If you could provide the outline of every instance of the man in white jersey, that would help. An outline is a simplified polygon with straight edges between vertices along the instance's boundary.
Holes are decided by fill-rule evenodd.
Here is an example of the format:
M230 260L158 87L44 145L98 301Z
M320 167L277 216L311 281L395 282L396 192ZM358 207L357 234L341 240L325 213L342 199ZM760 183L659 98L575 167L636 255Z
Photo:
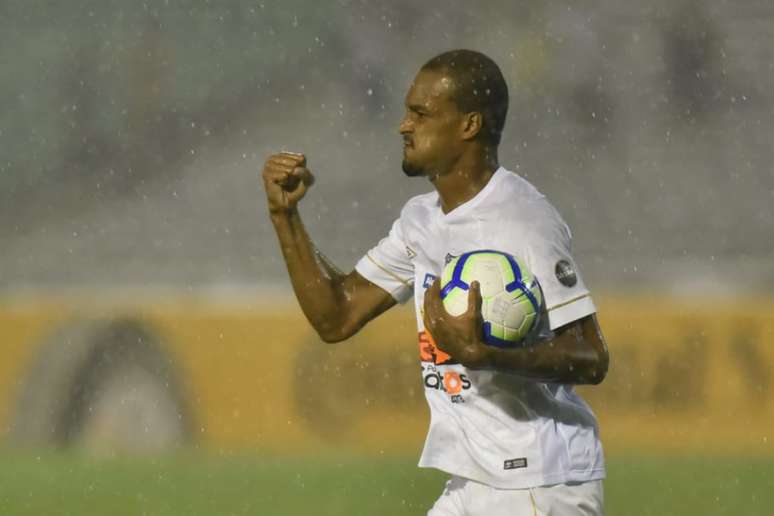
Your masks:
M315 248L304 228L296 206L314 181L303 154L282 153L269 157L262 172L271 216L301 309L325 342L346 340L376 316L413 295L417 314L422 378L432 420L419 466L441 469L452 476L429 516L572 515L602 515L602 481L606 471L595 417L571 385L601 383L609 367L607 350L595 316L595 308L570 253L571 232L552 205L529 182L498 165L497 151L508 105L508 89L497 65L481 53L459 49L436 56L420 69L406 96L406 114L399 128L404 140L403 170L407 176L427 177L436 191L409 199L386 237L365 255L348 275L341 273ZM438 277L449 258L477 249L496 249L520 257L541 282L545 303L541 327L528 346L507 349L485 346L482 335L481 300L478 284L471 285L468 312L458 317L449 316L440 301Z

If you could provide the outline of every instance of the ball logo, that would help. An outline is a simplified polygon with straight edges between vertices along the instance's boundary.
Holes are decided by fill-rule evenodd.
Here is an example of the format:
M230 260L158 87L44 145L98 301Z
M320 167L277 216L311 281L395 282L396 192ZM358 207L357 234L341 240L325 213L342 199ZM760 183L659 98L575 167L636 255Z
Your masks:
M563 285L569 288L575 286L577 283L577 276L570 262L563 259L558 261L555 267L555 274L559 282Z

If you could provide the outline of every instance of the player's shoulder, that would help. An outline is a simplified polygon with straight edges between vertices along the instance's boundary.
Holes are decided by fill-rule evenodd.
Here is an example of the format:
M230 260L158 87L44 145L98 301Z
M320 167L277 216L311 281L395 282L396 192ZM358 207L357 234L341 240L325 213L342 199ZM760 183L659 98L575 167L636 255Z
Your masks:
M521 203L530 203L539 206L552 206L546 195L534 184L525 177L515 172L503 168L502 180L500 185L498 185L498 192L501 192L501 196L505 196L518 199Z
M500 211L532 221L537 218L562 220L560 214L549 200L538 188L525 178L506 169L502 169L501 179L497 185L495 203Z
M500 222L510 227L517 228L522 234L527 235L546 237L550 235L557 237L567 238L571 237L569 228L560 213L547 197L535 186L525 178L513 172L505 170L506 174L498 185L495 203L491 213L496 214Z

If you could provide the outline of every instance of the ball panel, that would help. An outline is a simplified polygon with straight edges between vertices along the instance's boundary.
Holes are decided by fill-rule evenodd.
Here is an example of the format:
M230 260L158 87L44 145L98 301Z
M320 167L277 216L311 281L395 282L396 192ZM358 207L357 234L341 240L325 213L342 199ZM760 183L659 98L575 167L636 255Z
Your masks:
M482 297L488 298L496 294L502 290L503 279L501 270L498 263L485 254L470 256L463 267L461 278L468 284L475 280L480 283Z
M504 348L513 347L514 342L506 339L505 331L499 332L497 326L488 321L484 323L483 334L484 342L491 346Z
M522 295L513 300L508 306L506 311L503 315L503 324L508 327L515 329L520 328L525 317L534 311L533 307L529 299L522 294Z
M501 291L496 295L491 297L487 305L487 310L482 312L484 319L501 322L502 323L506 321L507 315L511 309L512 305L512 300L507 292Z
M505 339L505 329L502 325L495 322L491 322L490 329L490 336L500 339Z
M520 330L520 332L523 337L527 335L534 327L537 321L538 317L538 313L533 313L524 318L522 327Z
M460 288L453 288L443 300L444 307L449 314L453 316L458 316L462 314L467 310L468 300L468 291Z
M510 329L512 328L506 328L505 333L505 340L512 341L520 340L521 336L520 330Z
M497 260L503 275L503 284L507 285L511 283L517 279L515 272L513 269L509 260L505 255L499 254L494 255Z

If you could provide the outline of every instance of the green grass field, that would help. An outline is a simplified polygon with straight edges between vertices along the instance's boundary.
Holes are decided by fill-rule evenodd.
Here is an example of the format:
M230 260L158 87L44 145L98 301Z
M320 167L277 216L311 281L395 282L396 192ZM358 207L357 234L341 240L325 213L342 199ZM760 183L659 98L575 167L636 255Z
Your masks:
M187 515L365 515L372 516L423 515L441 491L446 476L438 472L417 469L414 458L291 459L268 456L221 456L209 454L184 454L160 458L93 460L66 453L24 454L7 451L0 452L0 515ZM609 477L605 484L607 516L694 516L769 516L774 514L774 460L687 457L683 458L613 456L608 459Z

